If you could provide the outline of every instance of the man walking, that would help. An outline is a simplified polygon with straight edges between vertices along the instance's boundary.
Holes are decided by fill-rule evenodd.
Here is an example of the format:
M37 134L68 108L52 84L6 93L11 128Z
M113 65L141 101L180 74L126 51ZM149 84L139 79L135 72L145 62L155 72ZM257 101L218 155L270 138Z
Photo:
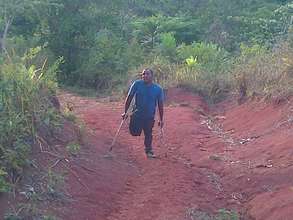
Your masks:
M163 121L163 101L164 97L163 90L158 84L153 83L154 72L148 68L143 70L142 75L142 80L138 80L134 82L131 86L126 99L125 104L125 110L121 117L124 119L128 116L126 114L130 106L132 100L135 95L135 103L133 111L134 113L131 115L129 128L130 132L133 136L140 136L143 129L145 138L144 142L145 148L145 152L148 158L154 158L155 156L153 152L152 145L152 131L154 124L155 120L156 106L158 105L160 119L158 123L162 130L164 124Z

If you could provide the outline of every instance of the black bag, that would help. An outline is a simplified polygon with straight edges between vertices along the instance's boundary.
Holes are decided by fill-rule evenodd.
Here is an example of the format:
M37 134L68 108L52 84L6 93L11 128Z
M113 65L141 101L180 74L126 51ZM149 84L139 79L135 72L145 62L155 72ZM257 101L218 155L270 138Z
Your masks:
M140 136L142 132L142 122L143 122L141 118L136 114L134 114L130 116L129 130L131 135L134 136Z

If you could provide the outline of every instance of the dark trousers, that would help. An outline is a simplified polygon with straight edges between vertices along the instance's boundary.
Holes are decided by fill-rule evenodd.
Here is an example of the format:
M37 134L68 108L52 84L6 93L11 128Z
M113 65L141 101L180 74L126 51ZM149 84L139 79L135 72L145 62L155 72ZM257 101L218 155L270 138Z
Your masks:
M132 136L140 136L142 131L144 132L145 140L144 139L145 151L146 153L151 152L152 152L152 131L154 124L155 120L152 118L145 118L141 117L138 115L135 114L130 117L130 119L129 130Z
M144 133L145 139L144 138L145 151L146 153L151 152L152 152L152 131L154 124L154 119L144 119L142 122L142 129Z

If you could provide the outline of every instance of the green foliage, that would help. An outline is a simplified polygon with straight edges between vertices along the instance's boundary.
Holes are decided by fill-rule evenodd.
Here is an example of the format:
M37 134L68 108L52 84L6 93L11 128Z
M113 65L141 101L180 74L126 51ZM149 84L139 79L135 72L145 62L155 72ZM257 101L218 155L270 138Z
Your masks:
M54 216L45 215L42 219L41 217L41 220L57 220L59 219Z
M187 211L187 215L188 219L193 220L239 220L240 218L239 214L235 211L231 211L226 209L219 209L217 213L218 214L212 215L207 213L196 209L190 209Z
M236 88L240 91L245 85L245 90L247 90L248 96L255 94L273 96L286 96L292 93L292 86L293 75L292 77L293 57L292 48L287 42L283 42L285 43L280 44L272 51L258 45L254 45L250 47L246 46L242 46L242 51L240 57L236 61L233 69L233 73L235 77L235 84Z
M188 67L195 67L197 64L197 58L192 56L190 56L190 57L185 59L186 63Z
M200 65L195 57L190 57L186 59L184 63L173 63L168 60L162 56L156 56L154 60L149 63L147 63L142 67L150 67L154 69L155 73L155 80L165 88L172 86L180 86L191 90L199 93L211 101L214 102L222 99L229 89L229 74L228 70L232 69L231 62L226 61L226 67L225 72L220 69L219 68L219 72L214 71L214 72L206 70Z
M128 68L129 71L131 68L135 68L144 63L146 59L144 53L145 55L145 51L144 49L136 40L132 40L129 45L125 48L127 50L120 56L124 56L128 64L127 68Z
M49 169L47 175L47 183L46 185L47 189L46 189L48 194L54 198L58 195L59 189L63 184L64 182L64 176L56 173Z
M132 23L134 31L133 32L135 37L144 47L153 49L160 41L162 35L166 34L170 40L172 34L175 40L172 39L172 45L174 45L174 41L178 40L178 42L190 42L194 41L197 37L195 36L200 34L198 30L198 21L190 17L177 16L175 17L164 16L161 14L160 14L142 18L137 19Z
M198 63L198 67L203 70L209 72L220 72L224 70L227 66L228 52L214 44L208 43L194 43L191 45L186 45L184 44L179 46L178 51L178 57L183 61L191 57L196 57L196 59Z
M135 72L137 72L142 71L140 70L147 67L151 67L154 70L155 74L155 81L165 88L167 88L171 86L175 86L177 85L176 78L176 71L178 67L178 65L171 62L167 59L162 56L156 56L154 59L140 67L141 68Z
M6 178L7 174L1 167L0 172L0 193L4 192L8 192L10 187L9 186L7 182L6 183Z
M107 30L104 30L97 33L97 36L89 52L88 57L80 57L80 61L84 61L80 68L74 74L80 84L84 86L90 86L95 88L98 90L103 90L112 89L115 84L121 80L120 77L123 73L127 72L128 68L127 64L129 59L124 55L127 50L124 46L124 42L112 32Z
M169 63L177 69L171 72L177 72L172 81L176 81L176 76L188 75L187 79L193 78L202 79L201 83L215 84L227 77L227 72L231 71L231 64L241 51L243 56L243 45L258 45L269 50L280 40L286 39L290 42L292 27L292 2L287 0L278 1L256 0L241 1L229 0L186 1L166 0L158 0L155 5L152 1L139 0L130 2L121 0L109 1L101 0L97 1L91 0L83 2L79 0L47 0L42 2L35 0L26 0L16 5L16 1L0 0L1 9L0 16L0 27L2 34L7 26L9 29L6 42L9 54L26 52L26 46L31 47L42 45L42 50L49 55L48 64L57 57L63 57L64 62L60 63L61 70L57 75L58 81L62 84L96 90L96 94L113 92L113 90L118 89L127 81L128 72L133 72L139 67L152 64L158 66L153 61L157 59L163 60L164 64ZM42 59L32 63L40 65L45 61ZM196 65L192 57L197 59ZM188 59L189 64L185 64ZM196 78L193 73L197 74Z
M161 35L161 42L159 46L160 53L161 55L166 57L167 58L171 61L177 60L176 59L176 39L175 39L173 34L171 33L164 33L162 34Z
M20 216L10 213L8 215L7 213L4 217L4 220L22 220L22 218Z
M71 111L65 110L63 114L66 119L70 121L75 122L76 121L76 117L74 113Z
M176 75L175 77L178 84L185 87L198 92L213 101L218 100L226 91L229 86L226 78L228 73L231 68L231 63L228 52L214 44L198 43L194 43L190 45L181 44L177 49L178 57L181 63L176 69Z
M45 67L37 68L33 65L28 66L24 65L35 56L35 52L40 49L36 49L21 59L18 57L12 57L13 63L6 61L0 65L0 156L1 160L0 165L10 176L22 174L23 168L27 165L31 146L39 128L42 127L49 131L56 126L58 118L58 114L51 102L50 97L55 94L56 85L55 78L57 63L50 68Z
M77 155L79 153L80 149L80 144L73 142L71 143L70 143L66 146L66 150L71 154L73 155Z
M176 80L178 84L179 85L183 87L188 88L194 90L197 86L197 82L200 71L192 66L182 66L176 69Z
M216 218L216 220L239 220L239 216L237 212L233 211L231 211L224 209L220 209L218 212L218 214Z
M251 46L248 46L242 43L240 46L240 51L241 49L240 57L254 57L259 56L261 55L269 52L267 48L259 44L255 44Z
M158 16L152 16L138 19L133 22L134 35L137 40L138 38L139 43L143 45L144 47L153 49L158 42L160 33L162 33L160 29L161 23L166 19L165 17L161 15L156 15Z
M18 6L8 5L19 8L13 12L15 19L11 25L12 39L18 40L18 45L28 41L28 35L34 36L34 43L39 42L48 45L48 51L52 51L56 57L63 56L65 61L61 66L62 71L58 75L59 82L69 85L78 85L86 88L90 87L100 91L108 92L119 87L127 80L127 72L135 69L144 63L148 63L156 57L160 57L174 63L183 63L192 56L197 59L197 72L206 72L214 77L225 72L226 66L230 65L226 58L240 51L240 44L256 44L270 48L276 40L287 35L290 31L292 4L287 1L271 1L261 0L256 2L252 0L239 2L231 0L185 1L183 5L180 1L162 0L155 4L143 0L128 2L117 0L110 3L102 0L98 2L91 0L82 3L78 0L71 1L65 0L48 0L41 4L33 0L27 1ZM40 10L42 8L42 18L38 14L33 16L31 12ZM26 33L21 27L23 20L28 25ZM176 50L176 43L181 45Z

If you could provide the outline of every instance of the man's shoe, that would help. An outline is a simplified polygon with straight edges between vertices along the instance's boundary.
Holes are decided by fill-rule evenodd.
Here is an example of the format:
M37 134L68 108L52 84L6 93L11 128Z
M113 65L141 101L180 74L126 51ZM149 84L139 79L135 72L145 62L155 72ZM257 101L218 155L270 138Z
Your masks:
M148 158L156 158L156 157L153 152L148 152L146 153L147 157Z

